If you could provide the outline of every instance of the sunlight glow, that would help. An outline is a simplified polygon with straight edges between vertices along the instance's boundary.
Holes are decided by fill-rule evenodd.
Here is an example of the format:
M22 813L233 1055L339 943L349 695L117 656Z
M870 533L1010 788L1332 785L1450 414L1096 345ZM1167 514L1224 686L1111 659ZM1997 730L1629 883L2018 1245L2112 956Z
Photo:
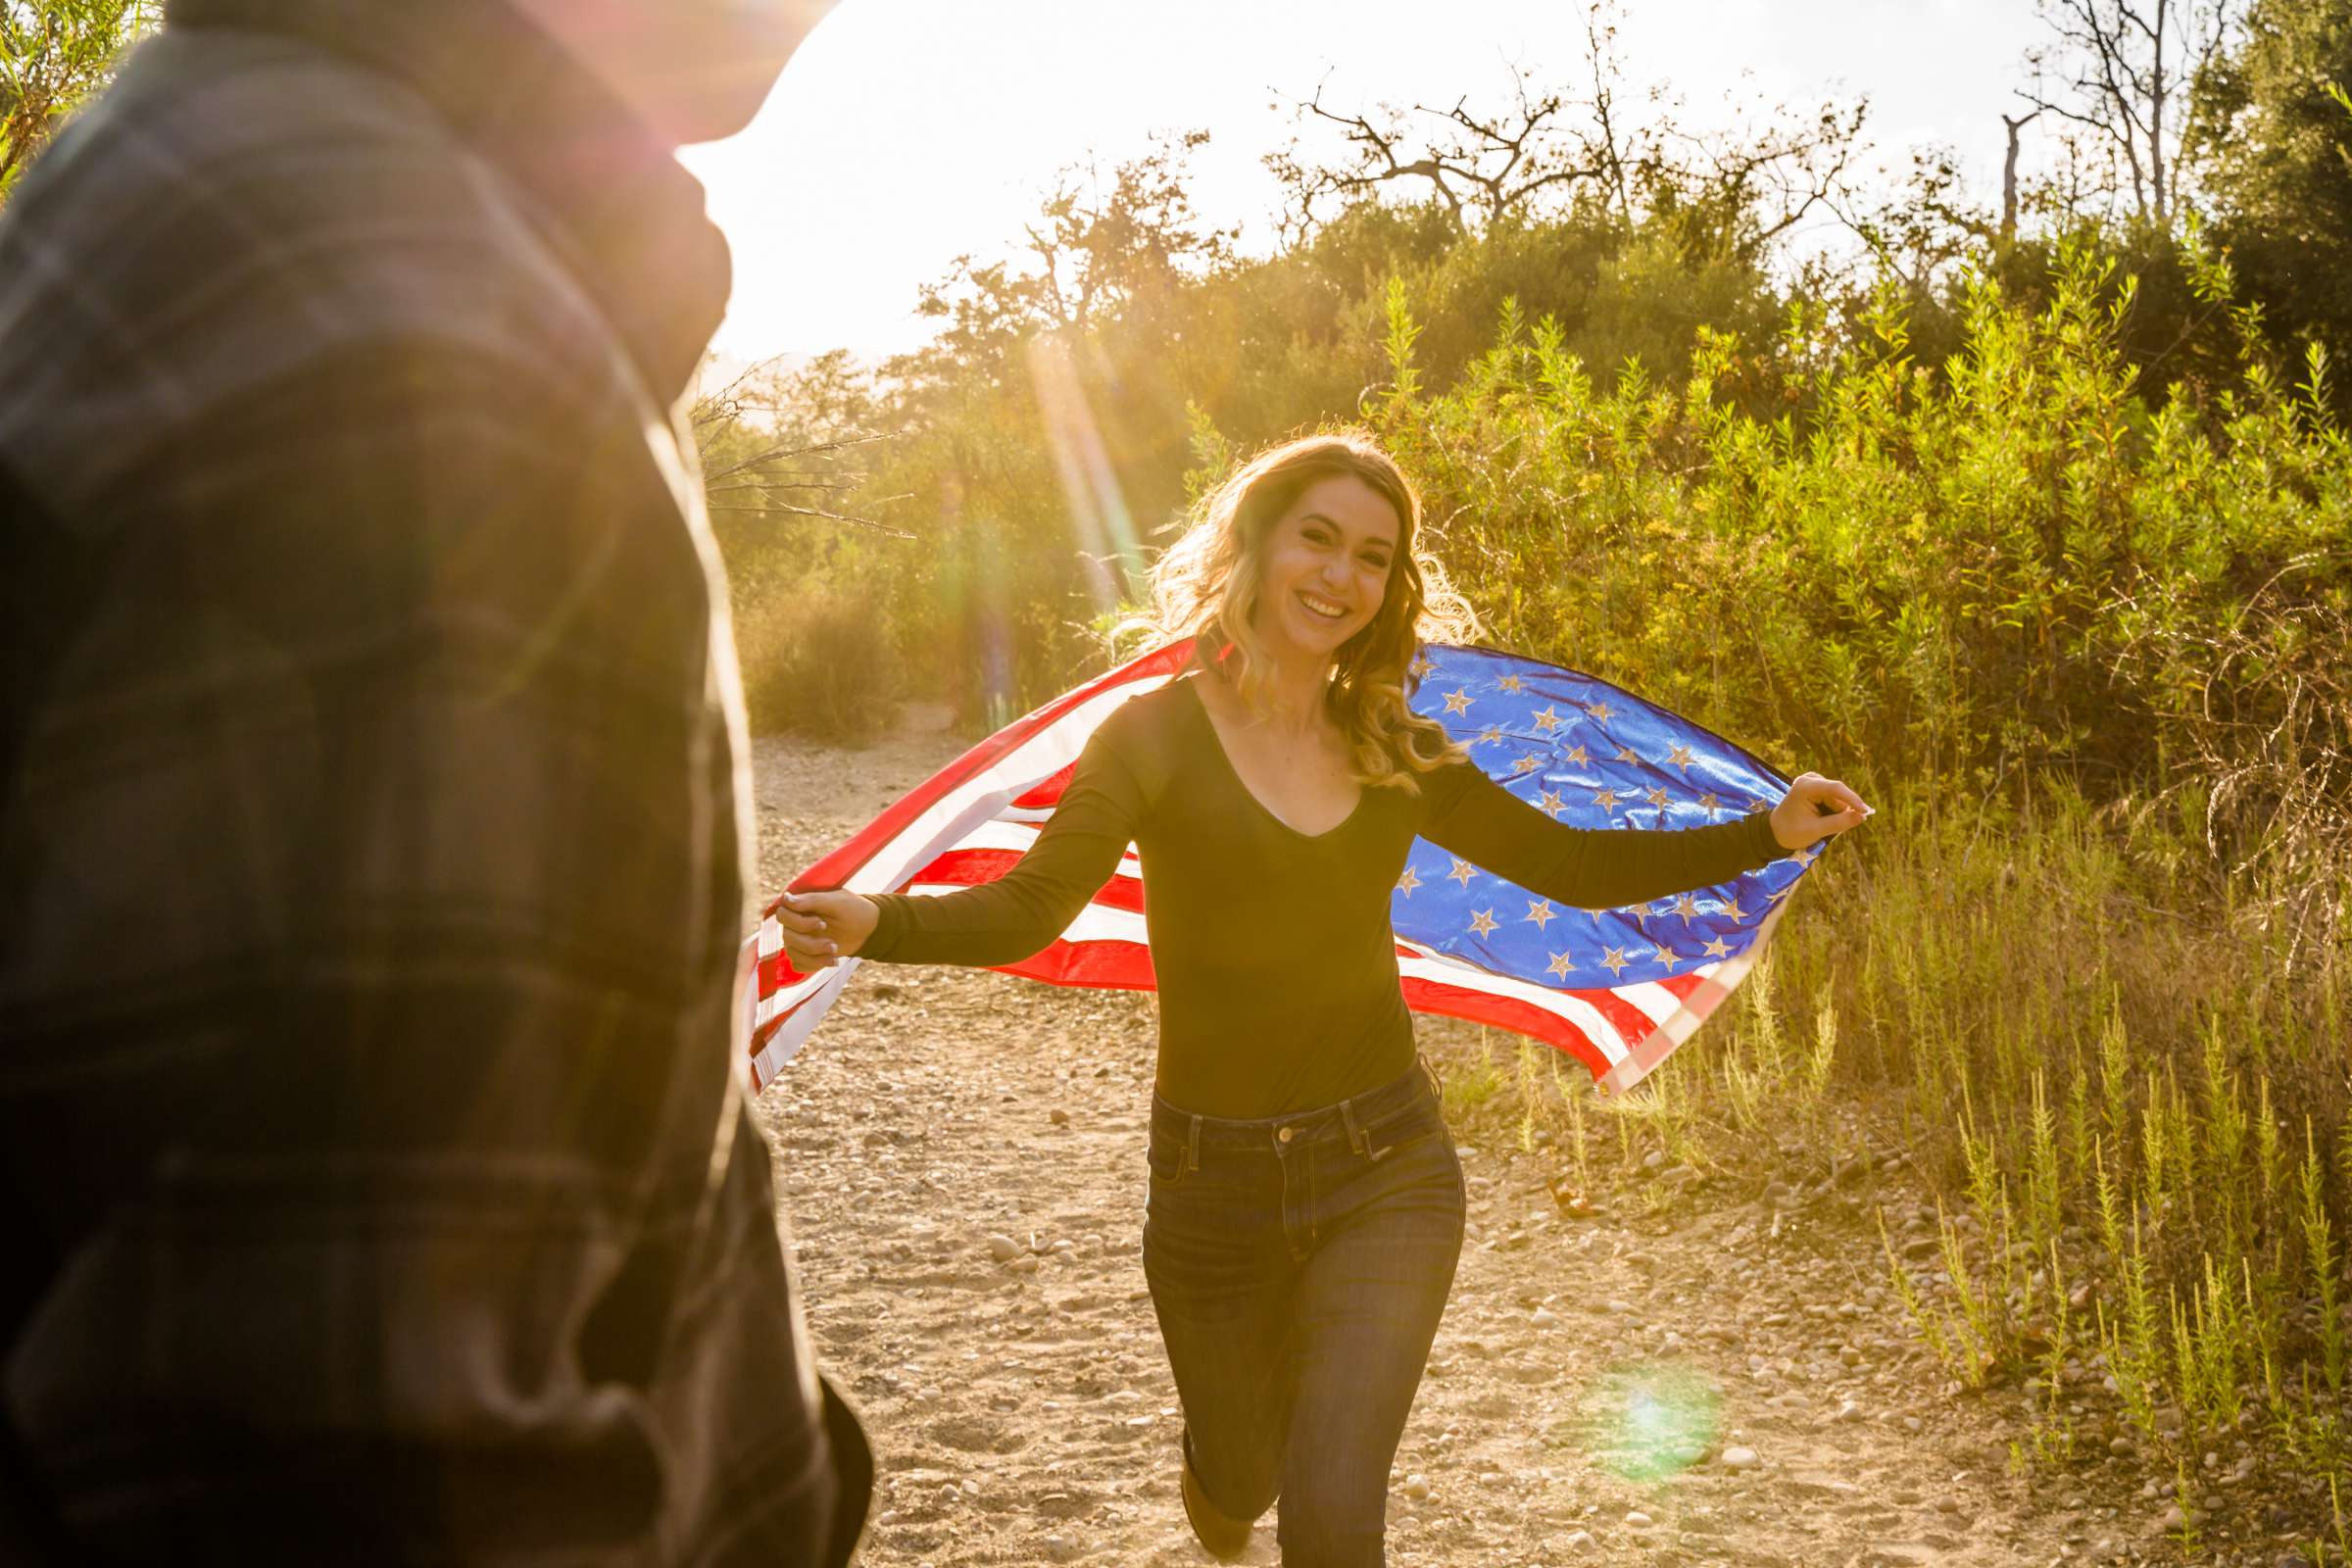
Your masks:
M1041 337L1030 344L1029 366L1090 588L1100 612L1113 613L1143 580L1145 562L1140 540L1066 342L1057 337Z
M1552 0L1452 0L1439 24L1418 0L1195 0L1180 6L1076 0L844 0L804 45L757 121L739 136L685 152L736 252L736 293L716 347L736 361L847 347L868 358L917 347L932 325L914 313L920 286L942 280L959 254L987 263L1010 253L1059 168L1092 160L1103 171L1146 150L1152 133L1208 128L1213 140L1192 158L1189 189L1205 223L1241 226L1244 251L1269 249L1280 190L1260 160L1298 130L1290 105L1317 91L1344 108L1501 93L1514 62L1551 73L1567 86L1583 59L1583 7ZM1922 141L1955 144L1978 188L1994 181L2021 51L2042 35L2030 0L1679 0L1671 6L1621 5L1619 44L1625 101L1640 111L1653 82L1683 96L1685 124L1712 129L1740 119L1731 101L1818 102L1825 93L1873 97L1872 126L1887 167L1898 175Z

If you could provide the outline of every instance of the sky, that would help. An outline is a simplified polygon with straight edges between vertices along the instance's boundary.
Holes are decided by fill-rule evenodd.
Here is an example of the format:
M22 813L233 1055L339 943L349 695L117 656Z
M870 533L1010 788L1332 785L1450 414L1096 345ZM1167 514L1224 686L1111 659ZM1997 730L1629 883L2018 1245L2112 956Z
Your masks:
M1278 189L1260 160L1298 129L1290 104L1322 88L1325 105L1350 111L1384 102L1500 102L1516 65L1566 77L1584 71L1583 5L1568 0L845 0L802 46L755 122L732 139L683 151L735 253L735 294L714 347L739 362L845 348L869 359L919 345L931 328L914 311L921 285L943 278L960 253L991 261L1008 254L1061 167L1091 161L1103 170L1147 150L1154 133L1205 128L1212 140L1190 159L1192 201L1208 223L1242 225L1245 251L1271 249ZM2004 112L2017 113L2023 52L2048 35L2031 0L1642 0L1617 19L1622 100L1642 101L1652 85L1681 100L1677 119L1691 128L1731 127L1757 105L1869 98L1870 165L1901 170L1915 144L1950 145L1986 203L1997 199ZM1798 243L1835 244L1831 219Z

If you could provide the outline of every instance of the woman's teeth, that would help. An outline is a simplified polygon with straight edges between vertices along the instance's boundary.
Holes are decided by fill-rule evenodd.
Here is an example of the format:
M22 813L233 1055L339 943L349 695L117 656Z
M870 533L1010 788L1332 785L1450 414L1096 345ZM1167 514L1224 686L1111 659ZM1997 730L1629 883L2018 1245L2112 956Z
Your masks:
M1344 608L1330 601L1322 599L1310 594L1300 593L1298 597L1302 604L1312 612L1323 618L1332 619L1344 618L1348 612Z

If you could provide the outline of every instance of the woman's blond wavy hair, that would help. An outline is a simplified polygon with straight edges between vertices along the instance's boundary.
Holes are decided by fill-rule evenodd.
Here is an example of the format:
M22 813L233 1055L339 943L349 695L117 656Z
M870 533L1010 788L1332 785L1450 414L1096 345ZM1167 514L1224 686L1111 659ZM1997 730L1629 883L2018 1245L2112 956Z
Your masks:
M1475 614L1437 563L1418 549L1421 518L1419 495L1393 460L1363 431L1343 427L1295 439L1254 455L1200 500L1186 533L1158 557L1150 573L1151 608L1126 624L1168 640L1189 635L1198 639L1197 665L1238 664L1237 686L1252 710L1265 714L1268 666L1252 620L1261 603L1265 550L1274 526L1309 485L1334 475L1355 477L1391 503L1399 530L1384 600L1372 620L1339 649L1326 700L1353 754L1353 774L1361 785L1418 791L1417 775L1465 755L1437 722L1410 711L1406 696L1419 682L1411 667L1424 641L1473 641L1481 632Z

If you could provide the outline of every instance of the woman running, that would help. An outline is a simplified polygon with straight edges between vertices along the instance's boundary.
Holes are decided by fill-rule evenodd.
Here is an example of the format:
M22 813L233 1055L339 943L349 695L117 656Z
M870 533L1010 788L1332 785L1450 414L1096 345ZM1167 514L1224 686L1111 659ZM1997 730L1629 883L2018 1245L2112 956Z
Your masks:
M1122 706L1091 736L1055 811L1019 863L998 881L943 896L790 895L776 913L793 965L808 973L848 956L894 963L1005 965L1042 951L1108 880L1130 842L1139 849L1160 1018L1143 1262L1184 1413L1179 1487L1195 1535L1221 1561L1241 1556L1255 1519L1279 1500L1278 1537L1287 1568L1352 1568L1383 1563L1388 1476L1455 1272L1466 1213L1462 1172L1401 994L1390 902L1416 835L1562 905L1609 908L1721 883L1860 822L1868 808L1844 784L1804 773L1774 810L1700 829L1646 833L1583 830L1557 822L1494 782L1406 702L1408 668L1423 641L1467 641L1476 622L1416 545L1419 498L1392 460L1351 432L1301 438L1260 454L1220 487L1152 573L1158 630L1196 636L1200 653L1186 675Z

